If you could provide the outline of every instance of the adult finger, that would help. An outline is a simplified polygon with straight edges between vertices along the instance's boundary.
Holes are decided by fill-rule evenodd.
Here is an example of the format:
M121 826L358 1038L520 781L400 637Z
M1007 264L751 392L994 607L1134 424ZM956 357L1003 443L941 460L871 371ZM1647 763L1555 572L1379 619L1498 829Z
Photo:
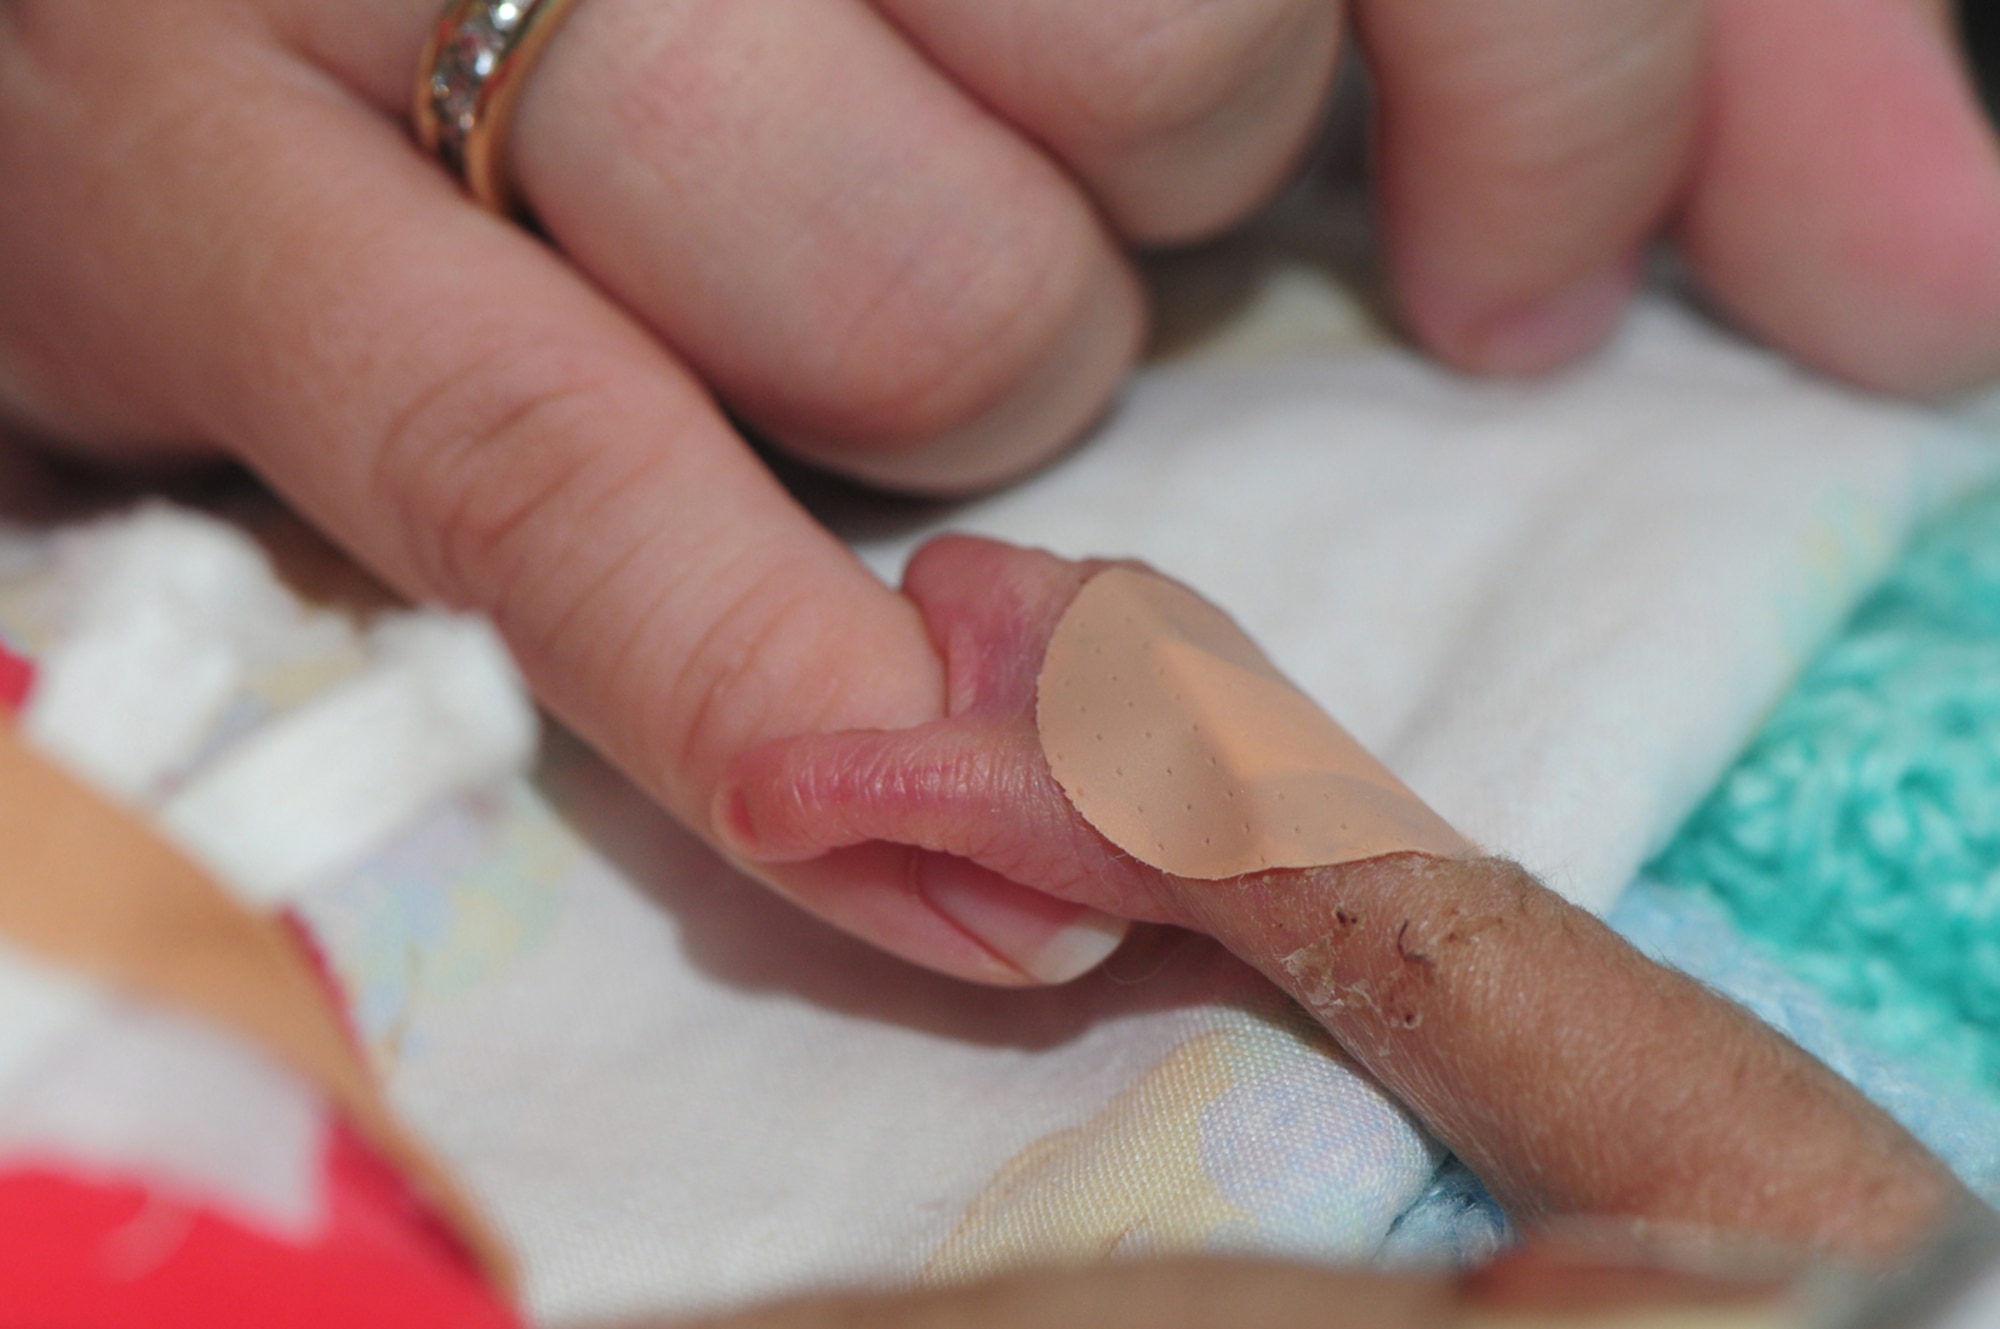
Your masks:
M1945 6L1925 0L1717 0L1708 130L1678 238L1714 298L1755 331L1802 359L1871 387L1916 394L1965 387L2000 372L2000 155L1950 39Z
M544 700L700 832L718 773L740 747L787 732L921 721L942 712L941 667L919 617L801 514L727 428L704 391L637 326L531 237L475 210L381 118L256 37L158 19L158 62L118 71L145 129L117 119L110 90L87 79L47 103L47 123L11 141L69 141L71 163L25 204L93 232L60 249L95 281L71 289L100 303L114 334L97 349L192 433L225 442L353 551L410 593L491 612ZM862 864L847 876L764 874L830 920L922 963L984 981L1021 983L1051 975L1036 965L1084 911L1055 913L1011 883L973 883L944 903L909 888L906 861Z
M1137 354L1144 314L1135 279L1084 197L1044 155L960 92L862 0L689 0L586 0L566 22L529 82L512 138L514 172L538 219L569 257L673 346L739 415L791 450L850 475L903 488L947 492L981 487L1018 474L1073 440L1109 401ZM350 15L301 15L300 40L400 115L413 62L438 0L379 0Z
M1056 0L1030 0L998 5L979 0L874 0L941 65L1013 123L1045 143L1085 183L1120 233L1140 243L1185 242L1215 233L1248 213L1283 181L1319 123L1339 59L1341 20L1339 0L1104 0L1082 5Z
M1447 0L1359 0L1355 19L1380 95L1379 198L1393 278L1405 319L1418 340L1454 365L1487 373L1530 374L1549 370L1592 348L1612 329L1635 280L1638 252L1673 203L1696 132L1704 8L1697 0L1501 0L1473 5Z

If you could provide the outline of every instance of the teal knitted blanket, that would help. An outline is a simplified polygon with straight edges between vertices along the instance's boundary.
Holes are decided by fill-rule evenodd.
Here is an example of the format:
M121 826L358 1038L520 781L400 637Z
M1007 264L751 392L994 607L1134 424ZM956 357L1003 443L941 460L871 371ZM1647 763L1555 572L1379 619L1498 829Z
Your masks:
M2000 491L1988 491L1922 531L1895 572L1858 610L1843 633L1814 660L1753 742L1647 872L1657 882L1710 900L1779 965L1854 1015L1858 1032L1881 1048L2000 1095Z

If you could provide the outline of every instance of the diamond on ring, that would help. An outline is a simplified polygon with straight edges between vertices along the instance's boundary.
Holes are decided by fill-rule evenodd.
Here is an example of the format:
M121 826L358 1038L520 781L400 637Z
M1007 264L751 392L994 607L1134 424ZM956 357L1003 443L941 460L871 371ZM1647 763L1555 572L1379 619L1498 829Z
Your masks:
M499 212L513 212L515 202L503 155L504 133L526 76L574 0L450 0L425 49L415 92L412 120L419 142L465 183L478 200Z

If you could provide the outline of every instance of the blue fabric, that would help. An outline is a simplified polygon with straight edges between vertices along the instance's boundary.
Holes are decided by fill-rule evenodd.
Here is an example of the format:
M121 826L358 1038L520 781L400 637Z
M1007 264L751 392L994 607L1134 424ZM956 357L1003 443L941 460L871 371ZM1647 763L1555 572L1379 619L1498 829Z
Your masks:
M1396 1220L1377 1254L1375 1264L1389 1269L1470 1268L1483 1262L1512 1242L1513 1234L1504 1214L1474 1174L1457 1157L1447 1157L1425 1193Z

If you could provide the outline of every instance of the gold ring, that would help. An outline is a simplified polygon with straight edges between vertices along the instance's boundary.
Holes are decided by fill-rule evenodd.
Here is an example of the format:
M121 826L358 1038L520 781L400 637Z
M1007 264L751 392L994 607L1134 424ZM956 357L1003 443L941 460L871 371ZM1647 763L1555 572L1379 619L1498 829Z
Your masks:
M426 43L413 92L413 125L418 142L455 174L482 205L504 216L520 211L505 156L506 130L529 74L576 0L450 0Z

